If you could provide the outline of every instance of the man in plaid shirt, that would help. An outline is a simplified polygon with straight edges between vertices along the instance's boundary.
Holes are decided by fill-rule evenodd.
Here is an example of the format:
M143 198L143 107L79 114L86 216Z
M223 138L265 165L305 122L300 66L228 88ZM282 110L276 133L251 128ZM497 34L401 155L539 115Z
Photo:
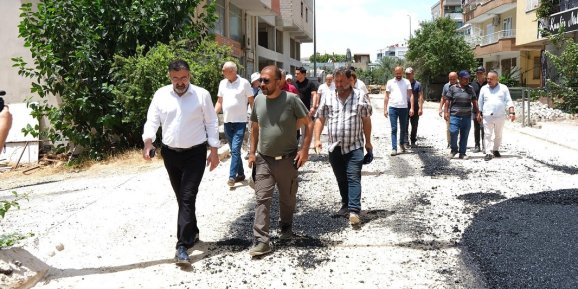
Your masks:
M361 210L361 172L364 156L364 147L370 153L373 148L371 142L371 118L372 108L368 97L362 91L351 86L352 75L350 70L343 68L339 68L334 73L335 90L321 98L314 130L316 152L322 148L320 136L326 121L328 125L329 149L329 160L336 178L341 196L341 207L337 214L345 216L349 215L350 225L355 226L360 224L359 214Z

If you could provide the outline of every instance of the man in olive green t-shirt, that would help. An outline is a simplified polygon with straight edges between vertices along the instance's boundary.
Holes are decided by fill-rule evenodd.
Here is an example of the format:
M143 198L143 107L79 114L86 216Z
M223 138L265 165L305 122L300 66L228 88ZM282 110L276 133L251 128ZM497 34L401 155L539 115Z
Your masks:
M308 153L312 135L312 123L308 115L308 110L297 95L283 91L279 87L281 80L281 71L275 66L267 66L261 71L260 80L262 93L256 97L251 115L251 147L248 160L249 168L254 166L254 179L256 198L255 218L253 229L256 244L249 251L250 256L258 256L271 252L269 231L270 223L270 209L274 189L276 184L279 191L280 217L280 239L288 239L292 237L292 221L296 202L297 184L297 169L303 165L308 159ZM295 131L301 126L305 126L304 143L299 151Z

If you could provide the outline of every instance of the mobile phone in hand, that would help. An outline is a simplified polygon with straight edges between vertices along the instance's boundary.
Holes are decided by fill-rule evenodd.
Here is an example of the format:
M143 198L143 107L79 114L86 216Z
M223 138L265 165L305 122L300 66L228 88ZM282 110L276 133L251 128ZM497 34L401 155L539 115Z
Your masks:
M156 154L156 150L157 149L153 148L149 151L149 156L150 158L154 158Z

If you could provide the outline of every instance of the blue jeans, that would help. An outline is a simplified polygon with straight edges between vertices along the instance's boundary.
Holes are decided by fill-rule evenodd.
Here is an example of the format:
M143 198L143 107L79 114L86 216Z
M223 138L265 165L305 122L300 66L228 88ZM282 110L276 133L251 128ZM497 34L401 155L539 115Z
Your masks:
M471 126L472 122L471 120L471 116L450 116L450 120L451 152L458 152L458 132L459 134L459 154L465 154L466 152L469 133Z
M241 153L241 148L243 141L246 126L246 122L240 123L242 122L235 123L229 122L224 124L224 132L227 139L229 143L231 156L231 162L230 169L229 178L235 178L239 176L244 176L244 170L242 162Z
M361 171L364 154L363 148L360 148L345 154L341 154L341 149L338 145L333 151L329 153L329 161L331 165L338 184L339 190L340 192L342 205L348 205L349 211L358 212L361 210Z
M398 128L397 124L399 118L400 128L400 144L408 144L407 139L407 132L409 109L407 108L399 108L389 107L388 113L391 126L391 133L392 149L397 151L397 134Z

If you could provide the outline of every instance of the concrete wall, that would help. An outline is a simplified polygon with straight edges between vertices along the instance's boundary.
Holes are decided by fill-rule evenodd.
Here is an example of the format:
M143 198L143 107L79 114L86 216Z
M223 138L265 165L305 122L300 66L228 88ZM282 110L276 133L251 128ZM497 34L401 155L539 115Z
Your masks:
M517 5L516 20L516 26L524 29L518 29L516 36L516 45L520 46L522 45L535 44L538 40L538 25L536 20L536 16L535 9L528 11L527 1L518 1Z

